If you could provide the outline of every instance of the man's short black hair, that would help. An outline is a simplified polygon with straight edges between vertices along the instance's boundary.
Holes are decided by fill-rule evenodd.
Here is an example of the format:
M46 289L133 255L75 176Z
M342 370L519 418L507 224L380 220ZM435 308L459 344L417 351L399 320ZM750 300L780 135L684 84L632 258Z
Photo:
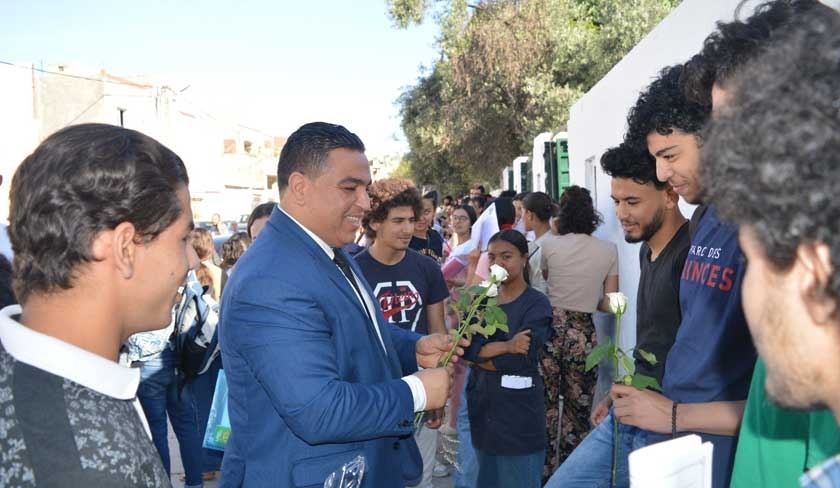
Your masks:
M779 269L787 269L795 262L798 245L805 242L823 242L829 247L834 268L827 292L840 301L840 234L837 230L840 219L840 54L840 15L834 12L826 14L813 11L802 15L776 37L765 53L748 64L733 80L732 104L711 125L708 142L703 152L703 173L709 184L710 201L717 205L721 217L753 229L769 260Z
M365 147L359 137L342 126L323 122L313 122L302 126L289 136L280 154L277 171L277 181L278 189L281 195L286 189L290 175L295 172L300 172L312 180L320 175L326 168L326 160L330 151L337 149L347 149L361 152L365 152Z
M646 137L654 132L664 135L670 135L675 129L687 134L699 136L710 118L710 107L688 100L684 95L681 80L684 65L675 65L666 68L661 71L658 78L643 91L628 115L628 129L624 140L629 144L642 148L647 148Z
M711 107L711 93L712 85L726 86L730 78L747 62L759 55L766 46L774 32L788 24L793 18L815 7L827 14L830 10L816 0L776 0L763 3L757 6L750 17L745 20L735 20L731 22L718 22L716 30L705 39L703 49L689 61L683 74L683 85L687 98ZM735 13L737 17L744 2Z
M636 183L642 185L652 183L656 189L661 190L667 187L667 183L657 180L655 161L651 154L645 149L624 143L609 149L602 155L600 161L601 167L606 174L614 178L624 178L631 179Z
M78 265L94 261L91 246L99 232L112 229L124 221L134 224L139 242L150 242L173 223L184 211L175 192L189 184L185 164L176 154L155 140L137 131L104 124L81 124L62 129L48 137L20 165L14 175L10 191L10 224L8 231L14 252L13 275L15 294L22 304L34 293L45 294L71 288Z

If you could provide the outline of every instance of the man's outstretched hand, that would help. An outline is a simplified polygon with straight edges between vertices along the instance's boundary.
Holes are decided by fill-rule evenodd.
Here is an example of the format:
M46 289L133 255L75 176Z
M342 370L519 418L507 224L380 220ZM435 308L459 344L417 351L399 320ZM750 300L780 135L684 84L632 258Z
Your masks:
M423 336L416 344L416 355L417 363L420 367L427 368L436 368L445 356L453 347L453 339L447 334L436 333ZM465 338L461 340L452 357L450 363L454 364L463 355L464 349L469 346L470 341Z

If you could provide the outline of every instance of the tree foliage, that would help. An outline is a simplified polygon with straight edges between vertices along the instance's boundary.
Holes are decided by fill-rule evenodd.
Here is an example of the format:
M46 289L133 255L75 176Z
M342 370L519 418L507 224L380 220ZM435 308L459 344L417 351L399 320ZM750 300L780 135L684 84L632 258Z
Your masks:
M571 105L589 89L677 4L678 0L477 0L469 4L463 0L387 0L389 13L396 26L402 28L425 21L432 15L441 28L439 42L441 57L398 101L403 119L402 126L409 143L412 175L420 184L434 184L446 192L464 190L469 182L480 181L496 184L500 170L521 154L530 154L533 139L539 132L564 130Z

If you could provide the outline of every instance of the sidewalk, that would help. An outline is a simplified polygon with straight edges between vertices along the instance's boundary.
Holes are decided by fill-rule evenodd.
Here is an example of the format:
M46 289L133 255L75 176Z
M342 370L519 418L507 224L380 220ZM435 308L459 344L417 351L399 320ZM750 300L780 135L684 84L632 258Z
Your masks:
M169 426L168 433L169 446L170 450L172 476L171 477L173 488L183 488L184 482L180 481L180 477L184 472L177 441L171 426ZM453 488L453 477L450 475L443 478L433 478L433 484L434 488ZM217 480L204 483L205 488L215 488L219 486L218 477Z

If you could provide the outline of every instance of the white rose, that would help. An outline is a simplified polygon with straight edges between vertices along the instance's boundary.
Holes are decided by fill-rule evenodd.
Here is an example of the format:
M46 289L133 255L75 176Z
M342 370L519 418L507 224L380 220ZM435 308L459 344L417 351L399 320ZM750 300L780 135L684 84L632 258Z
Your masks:
M626 310L628 301L626 296L620 292L615 292L613 293L608 293L607 296L609 300L609 308L612 313L618 316L620 316L624 314Z
M508 279L509 275L506 269L499 265L495 264L490 267L491 280L495 282L495 283L499 283L503 282Z
M498 294L498 286L490 281L483 281L478 285L482 287L487 288L487 292L486 297L496 297Z

